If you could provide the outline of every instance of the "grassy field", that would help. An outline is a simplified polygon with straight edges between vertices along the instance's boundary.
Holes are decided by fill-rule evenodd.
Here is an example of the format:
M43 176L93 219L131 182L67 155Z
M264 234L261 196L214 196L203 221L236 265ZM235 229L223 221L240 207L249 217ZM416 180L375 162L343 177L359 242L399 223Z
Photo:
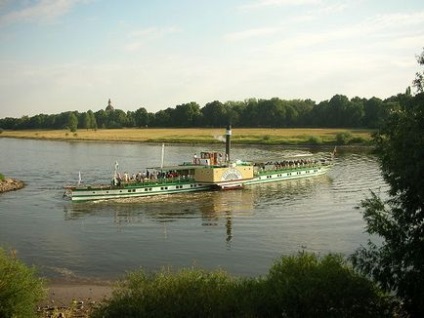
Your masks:
M216 143L221 142L225 132L225 128L213 129L146 129L110 129L88 130L79 130L75 133L65 130L31 130L11 131L5 130L0 133L0 137L57 140L107 141L144 142L148 142L157 143L161 142L170 143ZM321 129L273 129L233 128L232 133L232 143L241 144L286 144L290 145L301 144L367 144L371 139L372 130Z

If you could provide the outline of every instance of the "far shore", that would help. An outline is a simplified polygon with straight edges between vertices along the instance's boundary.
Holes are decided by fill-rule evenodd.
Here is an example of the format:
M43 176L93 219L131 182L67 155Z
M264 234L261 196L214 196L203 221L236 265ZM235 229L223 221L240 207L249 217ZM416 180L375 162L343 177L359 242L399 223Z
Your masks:
M15 138L72 141L101 141L136 142L159 143L222 143L225 132L225 127L221 128L143 128L137 129L133 128L117 129L102 129L94 130L78 129L75 133L68 130L5 130L0 133L0 138ZM296 128L275 129L267 128L233 128L231 140L235 144L250 144L273 145L283 144L288 145L336 145L341 136L345 139L346 143L367 144L371 139L373 130L359 129L340 129L336 128L326 129Z

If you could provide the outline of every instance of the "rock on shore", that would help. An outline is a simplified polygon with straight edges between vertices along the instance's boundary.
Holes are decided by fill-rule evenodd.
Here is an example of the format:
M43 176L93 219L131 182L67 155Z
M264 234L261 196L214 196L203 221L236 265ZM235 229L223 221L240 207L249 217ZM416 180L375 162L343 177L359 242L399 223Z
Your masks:
M26 185L22 181L10 178L5 178L4 180L0 181L0 193L17 190L22 188Z

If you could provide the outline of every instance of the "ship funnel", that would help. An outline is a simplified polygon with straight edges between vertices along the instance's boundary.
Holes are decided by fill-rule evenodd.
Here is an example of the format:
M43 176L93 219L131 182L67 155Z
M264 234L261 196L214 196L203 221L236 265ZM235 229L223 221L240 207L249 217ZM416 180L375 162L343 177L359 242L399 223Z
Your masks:
M230 161L230 157L231 139L231 125L228 125L226 129L226 156L225 158L228 163Z

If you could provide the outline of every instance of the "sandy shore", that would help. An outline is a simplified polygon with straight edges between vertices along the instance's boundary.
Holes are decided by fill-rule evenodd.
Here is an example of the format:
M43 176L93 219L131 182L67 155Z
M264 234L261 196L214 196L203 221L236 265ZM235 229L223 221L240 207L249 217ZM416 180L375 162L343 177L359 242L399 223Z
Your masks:
M48 289L48 294L45 300L39 306L62 306L66 307L71 305L76 302L81 302L88 303L93 302L98 303L110 297L112 293L114 282L110 281L86 280L78 280L74 281L64 280L53 280L55 281L50 281L45 285Z
M111 296L113 287L113 283L109 282L88 283L86 282L52 282L46 285L49 289L47 298L41 305L70 306L74 301L81 302L79 301L89 302L93 301L97 303Z
M39 303L38 316L42 318L71 317L79 317L86 318L90 317L90 313L104 300L111 297L114 283L110 281L84 280L55 280L53 281L48 281L46 285L48 292L47 296L43 301Z

